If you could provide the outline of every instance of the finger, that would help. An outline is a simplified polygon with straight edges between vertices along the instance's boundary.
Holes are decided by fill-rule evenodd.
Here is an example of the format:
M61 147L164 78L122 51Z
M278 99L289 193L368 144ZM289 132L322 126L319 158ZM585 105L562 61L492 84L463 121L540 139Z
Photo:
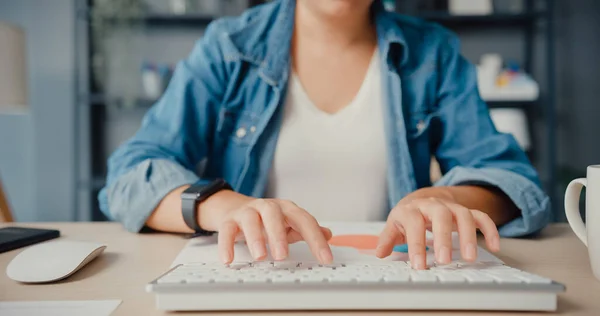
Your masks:
M393 219L401 225L405 232L405 238L406 238L409 250L409 256L411 264L414 269L421 270L426 268L426 237L425 220L420 210L416 206L406 205L402 211L398 212L397 218Z
M452 258L452 243L453 219L453 213L445 204L436 199L430 199L423 202L421 209L425 216L431 223L434 241L434 249L436 257L436 262L442 264L447 264L451 262Z
M295 243L300 241L304 241L302 235L298 232L292 229L288 232L287 239L289 244ZM332 233L330 229L324 227L320 227L321 231L323 234L326 240L329 241L332 237Z
M259 211L269 243L271 254L275 260L284 260L288 254L288 247L287 234L285 226L285 220L280 207L276 202L261 200L260 204L256 206Z
M382 232L379 237L378 244L376 250L376 256L380 258L384 258L390 255L395 245L397 244L399 240L403 239L403 232L401 232L396 225L394 220L389 219L386 223Z
M463 259L469 262L475 261L477 257L477 242L475 221L470 210L460 205L452 203L446 203L446 205L453 213L456 223L459 236L461 252Z
M228 264L232 262L234 257L234 245L236 237L239 231L239 228L236 222L231 221L227 221L221 225L218 231L218 248L219 256L224 264Z
M253 208L247 208L238 218L238 223L245 236L246 242L252 256L256 260L262 260L267 256L264 236L262 232L263 230L263 224L259 213Z
M288 224L296 231L300 233L302 237L308 244L314 256L323 264L329 264L333 261L333 257L331 250L323 233L315 218L306 211L296 206L289 209L284 209L284 213L288 220Z
M490 217L485 213L481 211L477 210L472 210L471 212L475 221L476 226L478 227L483 234L485 238L488 249L494 252L500 251L500 247L499 234L496 225Z

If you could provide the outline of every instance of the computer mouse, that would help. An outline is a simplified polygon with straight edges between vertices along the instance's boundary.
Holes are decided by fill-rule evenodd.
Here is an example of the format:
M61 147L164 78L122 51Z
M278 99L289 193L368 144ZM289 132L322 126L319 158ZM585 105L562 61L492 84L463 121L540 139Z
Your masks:
M44 283L56 281L66 278L73 274L97 257L103 252L106 246L98 243L68 240L57 240L31 246L20 253L11 261L7 267L6 272L8 277L16 281L26 283Z

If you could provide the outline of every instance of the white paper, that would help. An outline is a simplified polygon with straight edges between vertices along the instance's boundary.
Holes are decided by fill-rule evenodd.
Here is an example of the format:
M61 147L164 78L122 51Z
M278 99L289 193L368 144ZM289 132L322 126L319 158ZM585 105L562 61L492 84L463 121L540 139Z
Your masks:
M50 316L78 316L82 315L91 316L108 316L112 314L120 304L121 300L92 300L90 301L30 301L0 302L0 315L5 316L35 316L39 315Z
M181 264L196 262L220 262L217 244L217 239L214 237L202 237L190 240L174 260L171 267ZM390 260L395 261L409 261L408 253L394 253L389 257L384 259L380 259L371 254L373 251L366 250L360 251L350 247L345 247L331 246L332 251L335 262L357 262ZM384 227L385 223L381 222L359 223L330 223L322 222L321 226L328 227L332 232L334 236L349 235L366 235L379 236ZM307 244L303 242L299 242L289 246L289 256L287 260L294 261L316 261ZM253 260L246 245L242 242L239 242L234 245L234 261L240 262L244 261L249 262ZM482 248L478 247L478 262L488 261L502 263L498 258ZM453 235L453 243L452 260L461 260L458 236L455 232ZM427 263L431 265L434 261L434 253L432 245L432 236L431 232L427 232L428 245L430 249L427 253ZM273 260L269 256L266 260Z

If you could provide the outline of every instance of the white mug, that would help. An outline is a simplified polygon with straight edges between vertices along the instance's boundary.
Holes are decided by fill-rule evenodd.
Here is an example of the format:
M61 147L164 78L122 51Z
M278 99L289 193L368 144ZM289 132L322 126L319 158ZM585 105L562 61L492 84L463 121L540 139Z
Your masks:
M600 280L600 165L593 165L587 167L587 178L581 178L571 181L566 190L565 197L565 210L567 219L572 229L579 239L587 246L591 265L592 271L596 278ZM579 208L580 194L583 186L586 186L586 223L584 224Z

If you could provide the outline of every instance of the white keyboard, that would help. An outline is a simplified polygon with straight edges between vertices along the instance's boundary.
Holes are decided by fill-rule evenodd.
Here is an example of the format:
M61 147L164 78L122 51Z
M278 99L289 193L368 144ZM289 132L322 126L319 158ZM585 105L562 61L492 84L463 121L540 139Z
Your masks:
M156 294L158 309L178 311L195 310L401 310L508 310L549 311L556 310L557 293L564 291L564 286L549 279L513 268L499 263L487 262L471 263L457 262L442 266L433 266L423 271L412 270L407 262L391 261L321 265L316 262L274 262L236 263L229 265L217 263L193 263L177 266L149 284L147 290Z

